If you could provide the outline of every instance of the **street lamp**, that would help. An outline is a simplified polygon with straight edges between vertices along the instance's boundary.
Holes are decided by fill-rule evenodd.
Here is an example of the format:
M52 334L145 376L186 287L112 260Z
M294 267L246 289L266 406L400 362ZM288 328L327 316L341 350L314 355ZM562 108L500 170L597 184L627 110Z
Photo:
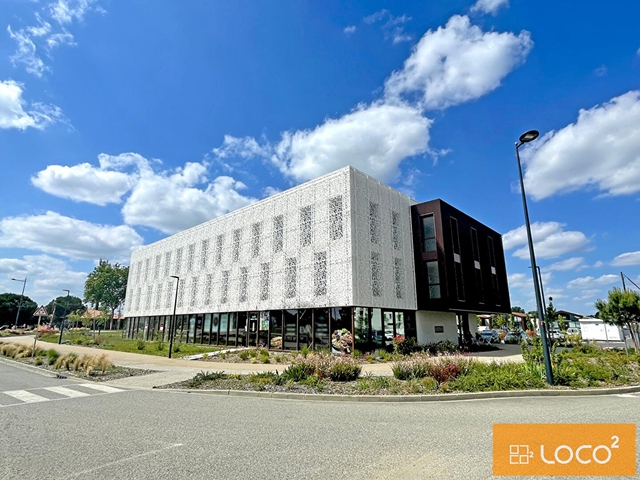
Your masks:
M519 153L519 148L524 144L535 140L539 135L538 130L531 130L519 136L519 141L515 142L515 146L518 166L520 183L522 196L526 227L531 263L537 309L540 322L540 334L542 340L543 354L547 380L550 385L554 385L552 368L548 346L544 313L541 301L540 287L532 237L522 171L521 163Z
M175 295L173 315L171 321L169 329L170 339L168 359L172 357L172 349L174 333L175 324L176 316L176 312L178 293L179 281L179 277L173 275L169 277L176 279L176 290Z
M58 344L61 344L63 333L65 321L65 319L67 312L69 304L69 298L70 290L66 289L62 290L67 292L65 308L63 317L61 322L60 329L60 333L59 340ZM54 312L55 310L55 305L54 307Z
M19 302L15 323L16 328L17 328L19 319L19 316L24 295L24 291L26 286L27 277L25 276L24 280L17 279L15 278L11 278L12 281L16 281L24 283L23 284L22 290Z

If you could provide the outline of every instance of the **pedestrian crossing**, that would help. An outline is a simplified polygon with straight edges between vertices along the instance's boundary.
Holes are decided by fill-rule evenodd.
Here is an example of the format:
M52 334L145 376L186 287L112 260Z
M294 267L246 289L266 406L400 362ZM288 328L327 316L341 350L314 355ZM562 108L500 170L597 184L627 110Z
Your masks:
M63 386L42 387L38 388L21 390L0 391L0 408L14 405L35 403L67 399L81 398L100 395L124 392L126 390L106 385L86 383L80 384L67 384Z

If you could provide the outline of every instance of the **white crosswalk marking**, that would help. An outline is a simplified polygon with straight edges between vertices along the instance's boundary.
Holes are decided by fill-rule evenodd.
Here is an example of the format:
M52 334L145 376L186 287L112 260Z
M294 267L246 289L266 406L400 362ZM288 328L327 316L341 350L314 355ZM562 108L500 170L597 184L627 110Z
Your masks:
M15 391L9 391L1 392L25 403L32 403L39 402L48 401L49 399L32 393L27 391L21 390Z
M80 384L79 386L88 388L100 391L106 393L115 393L123 391L124 390L105 385L95 384Z
M43 389L68 397L72 398L89 396L90 394L61 386L57 386L53 387L47 387Z

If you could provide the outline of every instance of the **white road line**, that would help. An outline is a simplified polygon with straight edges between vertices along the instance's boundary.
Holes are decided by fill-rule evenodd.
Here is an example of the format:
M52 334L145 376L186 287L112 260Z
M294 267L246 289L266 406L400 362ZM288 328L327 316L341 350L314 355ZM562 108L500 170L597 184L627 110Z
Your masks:
M636 395L632 394L619 394L615 395L618 397L629 398L639 398L640 400L640 397Z
M70 398L83 397L90 396L90 394L65 387L61 386L57 386L53 387L45 387L44 390L50 391Z
M79 386L88 388L100 391L106 393L115 393L124 391L124 390L117 388L111 387L106 385L92 384L79 384Z
M16 391L6 391L1 393L8 395L25 403L33 403L38 402L49 401L50 399L40 396L24 390L18 390Z

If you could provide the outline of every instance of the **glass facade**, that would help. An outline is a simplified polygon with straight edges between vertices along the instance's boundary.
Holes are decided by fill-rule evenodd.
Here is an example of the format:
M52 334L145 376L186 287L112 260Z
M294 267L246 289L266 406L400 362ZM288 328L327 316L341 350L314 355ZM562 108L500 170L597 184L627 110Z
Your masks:
M179 315L175 316L174 343L185 343L224 346L251 347L262 347L274 350L298 350L304 347L312 349L327 349L334 353L352 353L354 348L366 353L381 348L391 349L394 336L415 336L416 332L414 312L365 307L334 307L320 308ZM160 337L169 342L172 315L129 318L125 319L126 336L133 339L140 335L150 341Z

